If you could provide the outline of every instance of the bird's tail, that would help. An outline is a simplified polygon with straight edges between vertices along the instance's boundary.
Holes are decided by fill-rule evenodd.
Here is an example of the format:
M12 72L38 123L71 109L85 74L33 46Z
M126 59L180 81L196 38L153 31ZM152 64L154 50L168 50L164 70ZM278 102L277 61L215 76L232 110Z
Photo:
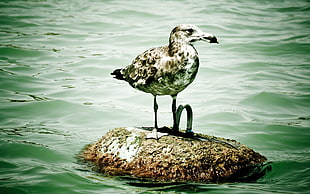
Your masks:
M124 80L125 79L123 74L122 73L122 69L116 69L110 74L115 76L113 77L120 80Z

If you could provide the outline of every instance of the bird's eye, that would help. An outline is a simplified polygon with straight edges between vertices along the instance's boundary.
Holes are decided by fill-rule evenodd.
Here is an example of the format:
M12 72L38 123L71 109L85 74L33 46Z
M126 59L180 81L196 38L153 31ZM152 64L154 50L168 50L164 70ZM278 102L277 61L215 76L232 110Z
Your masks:
M192 34L194 31L194 30L190 28L191 29L186 29L186 31L188 34Z

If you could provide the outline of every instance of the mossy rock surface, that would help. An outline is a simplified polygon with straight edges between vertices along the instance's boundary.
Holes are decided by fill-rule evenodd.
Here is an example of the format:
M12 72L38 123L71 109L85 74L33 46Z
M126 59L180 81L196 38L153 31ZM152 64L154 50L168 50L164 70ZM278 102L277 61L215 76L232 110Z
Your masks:
M153 139L146 139L146 135L149 131L138 128L126 127L128 128L116 128L110 131L96 142L85 149L82 154L84 160L92 162L95 166L97 171L108 175L117 176L130 176L141 180L167 182L226 182L248 180L261 177L266 169L264 163L267 159L258 153L236 141L205 135L197 134L190 138L170 135L161 137L159 140Z

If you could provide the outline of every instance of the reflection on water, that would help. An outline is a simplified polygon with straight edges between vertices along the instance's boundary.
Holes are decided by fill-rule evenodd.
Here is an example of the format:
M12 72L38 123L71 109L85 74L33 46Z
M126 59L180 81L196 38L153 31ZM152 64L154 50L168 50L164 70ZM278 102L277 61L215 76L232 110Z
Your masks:
M1 193L40 193L53 191L89 193L190 192L236 193L307 192L309 185L309 103L310 94L309 35L309 2L280 0L259 2L221 1L210 2L202 1L153 1L146 4L139 1L91 1L87 0L71 1L17 1L0 1L0 128L1 137L0 149ZM167 44L169 34L172 27L182 23L192 23L197 25L204 31L215 34L219 39L220 45L198 43L196 47L200 56L200 70L193 84L178 95L178 104L189 103L194 111L193 130L199 132L237 140L261 153L273 162L271 171L254 183L206 184L190 184L170 185L158 187L139 187L128 184L124 181L96 174L83 164L77 162L76 155L85 145L94 141L112 128L122 126L149 126L153 125L152 96L135 90L125 83L112 79L109 74L114 69L129 64L136 55L149 48ZM172 124L170 109L170 97L159 97L159 124L168 126ZM185 121L181 121L181 127L185 127Z

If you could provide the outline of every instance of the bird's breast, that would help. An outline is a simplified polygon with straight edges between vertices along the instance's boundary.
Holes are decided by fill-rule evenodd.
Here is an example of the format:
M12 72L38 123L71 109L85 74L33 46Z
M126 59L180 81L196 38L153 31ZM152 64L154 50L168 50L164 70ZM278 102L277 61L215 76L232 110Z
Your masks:
M168 52L162 52L159 58L149 57L152 56L149 52L154 51L158 52L167 47L161 47L154 50L150 50L137 57L134 61L133 64L126 69L128 73L128 82L134 87L145 92L151 93L154 95L174 95L185 89L194 79L198 71L199 63L198 55L194 47L188 45L183 47L179 47L177 50L178 52L168 54Z
M153 90L153 94L160 95L174 95L180 92L186 88L190 83L192 83L197 73L199 65L199 61L197 56L196 58L187 58L186 60L174 63L167 63L168 65L164 68L160 69L157 73L156 77L149 85L149 89Z

